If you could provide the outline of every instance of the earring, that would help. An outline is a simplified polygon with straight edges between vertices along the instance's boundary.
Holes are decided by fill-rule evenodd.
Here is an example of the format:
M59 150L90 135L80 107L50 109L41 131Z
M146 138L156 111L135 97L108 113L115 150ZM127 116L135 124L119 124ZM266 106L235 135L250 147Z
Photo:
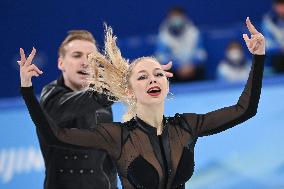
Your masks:
M167 95L166 100L169 100L167 101L172 100L174 99L174 94L169 91Z

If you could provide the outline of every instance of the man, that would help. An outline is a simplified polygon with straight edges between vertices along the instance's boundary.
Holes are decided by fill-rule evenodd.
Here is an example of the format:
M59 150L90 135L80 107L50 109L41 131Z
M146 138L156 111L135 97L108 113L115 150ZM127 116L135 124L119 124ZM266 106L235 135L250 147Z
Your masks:
M67 36L62 43L58 52L58 68L62 71L62 75L56 80L45 86L42 91L40 101L41 105L46 112L55 122L59 127L78 128L91 128L97 123L113 121L111 106L112 103L108 101L106 97L95 93L87 92L84 86L84 81L88 75L87 68L88 68L87 55L92 52L97 50L95 40L90 32L83 30L74 30L69 32ZM113 163L105 152L96 150L66 149L61 149L48 146L38 133L40 145L45 162L46 170L46 174L44 186L45 189L102 189L117 188L117 174Z
M83 30L74 30L69 32L68 36L64 40L61 45L58 52L58 68L62 71L62 75L56 80L45 86L42 91L40 102L43 109L48 115L59 127L68 128L81 128L92 129L96 123L110 122L113 120L111 106L112 102L108 101L107 97L96 93L92 93L87 90L84 82L88 75L88 71L87 55L97 50L94 38L90 32ZM38 132L39 141L46 167L46 175L44 185L44 189L110 189L117 188L117 175L113 163L104 151L94 150L86 150L81 148L75 149L62 149L50 146ZM164 71L171 69L171 63L163 66ZM167 77L172 77L172 73L165 72ZM24 54L23 49L21 54Z

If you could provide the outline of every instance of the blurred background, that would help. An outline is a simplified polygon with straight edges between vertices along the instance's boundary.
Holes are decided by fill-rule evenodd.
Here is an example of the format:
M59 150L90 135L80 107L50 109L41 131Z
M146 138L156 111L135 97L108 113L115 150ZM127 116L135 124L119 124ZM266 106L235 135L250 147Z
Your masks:
M187 112L205 113L221 107L235 104L243 89L250 67L251 57L242 39L242 34L248 32L245 25L245 20L248 15L257 29L263 33L267 41L267 55L262 93L257 116L243 124L220 134L208 137L200 138L197 144L195 153L196 169L194 175L187 184L187 188L196 189L284 189L284 134L283 118L284 106L284 76L284 2L280 0L259 0L244 1L211 0L141 1L122 0L112 1L108 0L102 1L89 0L75 1L45 1L1 0L0 5L1 36L0 93L0 188L11 189L24 188L35 189L42 188L44 175L44 165L33 124L19 94L19 71L16 61L20 59L18 54L20 46L29 52L33 46L37 48L37 53L34 63L40 67L44 73L40 78L33 80L38 95L43 86L56 79L60 74L57 65L57 51L68 30L77 29L85 29L92 32L97 42L99 49L103 47L104 22L113 27L114 32L118 39L118 44L121 49L123 56L131 60L141 56L155 55L162 64L172 60L174 65L172 70L176 75L171 81L171 91L174 95L166 102L166 115ZM113 108L115 121L120 121L124 110L121 104L115 104Z

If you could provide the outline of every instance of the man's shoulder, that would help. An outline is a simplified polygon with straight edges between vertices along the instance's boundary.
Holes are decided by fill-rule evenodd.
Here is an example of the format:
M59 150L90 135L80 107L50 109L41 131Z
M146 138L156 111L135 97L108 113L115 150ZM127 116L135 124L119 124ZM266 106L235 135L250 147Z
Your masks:
M46 85L42 88L41 94L45 93L53 88L59 87L58 82L59 81L55 80L51 82Z
M64 92L65 90L63 86L61 86L58 80L55 80L51 82L44 86L41 92L40 99L41 103L47 100L57 94Z
M43 91L47 90L51 88L59 86L58 85L58 81L56 80L53 81L44 86L42 90Z

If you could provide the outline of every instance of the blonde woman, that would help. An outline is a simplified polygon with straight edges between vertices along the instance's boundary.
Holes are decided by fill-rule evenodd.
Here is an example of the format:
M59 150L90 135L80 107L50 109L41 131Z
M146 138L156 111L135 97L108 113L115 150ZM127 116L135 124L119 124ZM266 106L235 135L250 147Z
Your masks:
M142 57L129 64L121 55L115 43L116 38L112 36L112 31L109 27L106 32L105 49L105 55L95 52L88 57L93 67L89 83L93 90L116 97L115 100L124 102L129 108L124 123L117 123L101 124L93 129L62 129L57 127L42 110L33 92L31 80L32 76L39 76L42 72L31 63L36 51L34 49L26 61L23 54L20 63L21 91L33 121L41 135L52 145L70 148L92 148L105 150L109 154L116 164L123 188L127 189L136 188L153 188L157 189L184 188L186 183L192 176L194 169L194 149L197 139L203 136L215 134L237 125L253 117L256 113L261 91L265 49L265 38L258 32L247 17L246 23L252 37L245 34L243 36L249 50L254 55L250 74L243 92L236 104L204 114L187 113L177 114L173 117L164 117L164 102L169 90L169 83L161 66L154 57Z

